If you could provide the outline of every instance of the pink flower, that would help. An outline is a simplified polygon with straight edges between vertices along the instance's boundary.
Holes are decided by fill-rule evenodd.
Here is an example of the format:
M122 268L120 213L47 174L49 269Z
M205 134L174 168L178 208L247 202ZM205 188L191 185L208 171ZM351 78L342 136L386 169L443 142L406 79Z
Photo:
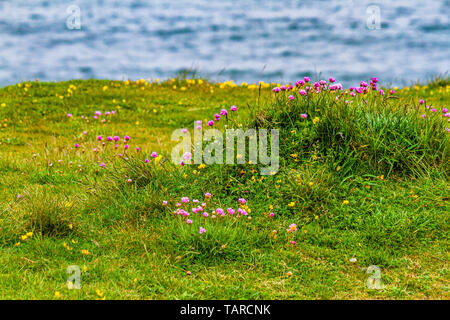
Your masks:
M187 219L186 222L188 224L192 224L192 220L191 219Z
M442 111L443 113L447 113L448 111L448 109L447 108L443 108Z
M234 215L235 211L235 210L231 208L227 208L227 212L231 215Z
M304 79L305 83L310 82L310 78L308 77L304 77Z
M191 275L191 271L188 271L187 274L188 275L190 276Z
M202 227L200 227L199 232L201 234L205 233L206 231L207 230Z
M211 193L207 192L205 193L205 197L210 198L211 198L212 194L211 196Z
M132 182L132 179L128 179L127 182L130 183Z
M292 95L291 94L288 98L290 99L288 100L292 100L291 101L295 99L296 98Z
M276 93L280 92L281 89L278 87L274 87L272 90L272 92Z
M187 152L183 154L183 159L187 160L187 161L191 160L192 157L192 153L188 152Z
M145 159L145 163L149 163L149 159Z
M234 105L233 104L230 108L230 110L234 112L235 111L237 110L237 107Z
M431 108L430 111L432 112L436 112L436 109L435 108Z
M301 114L301 118L305 119L309 116L307 114Z
M245 204L247 202L244 198L240 198L239 200L238 198L238 202L241 204Z
M296 243L297 242L293 240L292 239L291 244L295 245Z
M426 119L426 114L422 114L421 117L424 119Z
M131 140L130 139L130 137L128 136L124 136L124 140L127 141Z
M83 131L83 135L87 135L87 132L85 131Z
M220 115L219 114L215 114L214 117L215 117L215 121L218 122L220 119Z
M97 140L100 140L98 141L102 140L102 136L97 136Z
M294 222L293 224L289 225L289 229L287 229L288 234L290 232L297 232L297 226Z
M194 204L198 204L199 202L199 200L195 199L192 201Z
M75 143L74 147L77 148L79 147L79 144L77 143Z
M102 113L99 111L95 111L95 115L97 116L101 116Z
M136 151L139 152L140 151L140 147L136 147Z
M222 116L226 116L228 112L226 109L221 109L220 113Z
M103 161L100 165L100 167L105 167L106 166L104 162Z
M329 80L330 83L334 83L336 80L332 77L330 77Z
M272 211L270 214L270 217L274 217L274 213Z
M107 141L113 141L113 138L110 136L108 136L107 139Z
M243 209L239 208L238 209L238 213L243 215L246 216L247 216L248 213Z
M129 149L129 145L127 144L125 144L124 147L124 149Z
M207 212L204 212L203 215L206 219L209 215Z
M68 113L67 116L69 118L73 117L72 116L72 114Z
M212 120L208 121L208 126L213 126L214 122L215 121Z
M183 128L182 131L182 133L187 133L188 132L187 128Z
M120 139L120 137L118 136L114 136L113 139L114 141L118 142Z
M183 203L189 203L189 198L187 197L182 197L181 200Z
M424 100L422 98L419 102L420 104L424 104Z
M165 200L162 202L163 206L166 206L168 202Z
M217 208L216 211L217 214L220 215L224 215L224 210L220 208Z
M151 155L152 158L154 158L158 157L158 154L156 152L152 152Z

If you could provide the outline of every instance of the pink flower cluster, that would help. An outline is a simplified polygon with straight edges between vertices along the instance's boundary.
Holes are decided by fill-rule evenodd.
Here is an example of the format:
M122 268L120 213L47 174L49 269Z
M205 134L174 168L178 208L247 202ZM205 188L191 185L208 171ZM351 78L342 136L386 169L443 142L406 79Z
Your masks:
M176 209L172 212L177 216L181 216L186 224L192 225L196 219L204 222L208 219L212 219L223 218L227 216L234 218L238 218L247 216L249 221L252 218L248 216L247 208L247 202L244 198L240 198L238 202L240 206L236 209L229 207L225 210L219 207L208 209L207 208L213 205L209 202L212 197L211 193L205 192L204 199L201 204L199 199L194 199L192 200L185 196L181 198L181 202L175 202ZM164 200L162 205L167 208L169 203L167 200ZM202 226L200 229L200 234L207 232Z

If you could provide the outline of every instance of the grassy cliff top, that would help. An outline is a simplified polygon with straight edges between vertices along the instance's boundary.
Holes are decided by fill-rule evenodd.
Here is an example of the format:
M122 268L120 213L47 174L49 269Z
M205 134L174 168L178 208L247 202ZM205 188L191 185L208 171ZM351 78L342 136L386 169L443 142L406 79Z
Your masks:
M295 299L448 298L448 166L449 128L447 112L450 100L448 79L438 79L427 84L401 88L365 87L361 85L350 90L330 90L331 83L321 86L318 93L306 90L307 84L257 84L212 83L201 79L172 81L132 81L78 80L54 83L26 82L0 88L0 298L47 299ZM204 126L225 108L229 114L214 123L213 128L280 128L280 169L275 175L263 176L259 174L260 165L173 165L170 160L172 131L183 127L194 133L196 121L201 120ZM379 266L384 290L367 288L368 266ZM81 290L67 288L67 267L77 265L81 271ZM189 197L189 203L181 202L182 197ZM191 215L180 214L181 208Z

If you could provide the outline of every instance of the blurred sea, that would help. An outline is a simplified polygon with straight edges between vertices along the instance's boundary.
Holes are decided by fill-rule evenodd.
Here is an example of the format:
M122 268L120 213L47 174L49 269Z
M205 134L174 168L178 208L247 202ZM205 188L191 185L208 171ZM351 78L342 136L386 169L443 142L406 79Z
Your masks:
M37 78L43 81L56 81L76 78L129 79L173 77L183 69L197 70L197 74L219 81L232 79L237 82L278 81L294 81L305 75L326 77L333 76L346 85L354 84L376 75L384 83L403 85L419 79L423 81L450 69L450 1L429 1L407 0L392 1L336 0L178 0L174 1L160 0L83 0L73 1L51 0L0 0L0 86ZM69 29L76 26L77 12L68 10L71 5L78 6L81 29Z

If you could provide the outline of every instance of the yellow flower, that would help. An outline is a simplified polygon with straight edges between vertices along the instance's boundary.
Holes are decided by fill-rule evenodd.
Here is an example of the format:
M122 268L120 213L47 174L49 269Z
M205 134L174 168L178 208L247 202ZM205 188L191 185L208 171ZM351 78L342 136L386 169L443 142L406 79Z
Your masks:
M288 271L286 275L288 276L286 277L290 277L294 274L290 271L289 272Z
M342 203L342 205L348 205L349 203L349 201L348 200L344 200Z
M316 117L312 120L314 125L315 124L316 124L321 120L317 117Z
M90 254L89 250L82 249L81 252L83 255L89 255Z
M101 89L104 91L106 91L108 88L108 86L105 86Z
M287 205L290 207L294 207L295 206L295 202L291 202Z
M56 299L60 299L61 295L59 291L56 291L55 294Z

